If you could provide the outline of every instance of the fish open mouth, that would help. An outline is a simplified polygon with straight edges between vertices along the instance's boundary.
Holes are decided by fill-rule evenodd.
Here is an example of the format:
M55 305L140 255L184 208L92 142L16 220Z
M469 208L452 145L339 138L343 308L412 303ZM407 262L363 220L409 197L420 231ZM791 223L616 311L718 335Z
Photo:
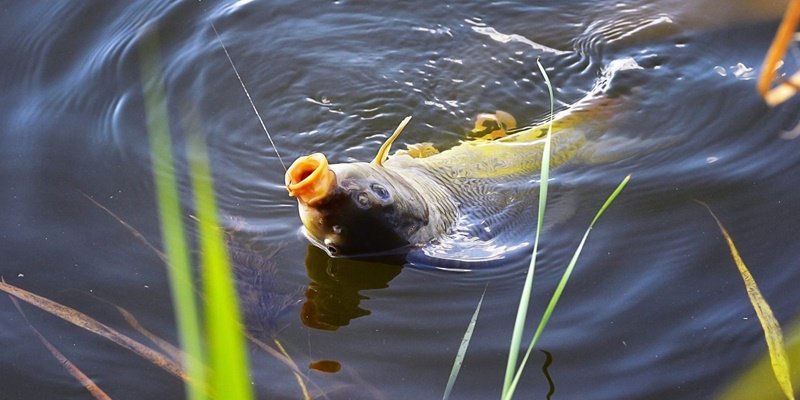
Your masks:
M333 190L336 181L334 172L329 167L326 157L321 153L315 153L308 156L298 158L288 169L285 176L285 183L290 196L296 197L303 203L312 205L325 197Z

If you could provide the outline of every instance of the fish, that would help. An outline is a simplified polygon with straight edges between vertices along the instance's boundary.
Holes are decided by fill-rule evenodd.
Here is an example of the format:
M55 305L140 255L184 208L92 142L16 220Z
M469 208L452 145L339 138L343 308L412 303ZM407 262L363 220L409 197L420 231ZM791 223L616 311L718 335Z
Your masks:
M467 140L440 152L427 143L389 154L391 146L409 122L408 116L381 147L371 162L330 163L323 153L315 153L296 159L285 174L285 185L290 196L296 198L303 232L312 244L322 249L331 257L357 257L406 252L415 248L438 248L433 252L442 255L455 248L451 240L457 237L468 249L478 242L491 243L498 230L508 228L519 220L520 209L513 204L528 202L541 167L545 137L551 127L551 169L577 158L587 144L604 133L618 101L606 94L611 77L621 70L641 68L630 58L610 65L585 97L553 116L551 121L509 131L507 135L493 135L475 140Z

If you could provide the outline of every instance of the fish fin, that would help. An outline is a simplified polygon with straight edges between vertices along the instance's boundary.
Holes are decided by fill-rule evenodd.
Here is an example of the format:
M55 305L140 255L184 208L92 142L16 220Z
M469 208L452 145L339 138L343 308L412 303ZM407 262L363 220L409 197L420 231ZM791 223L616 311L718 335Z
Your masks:
M413 158L423 158L431 156L439 153L439 150L433 146L433 144L429 142L422 142L424 143L408 144L407 149L403 150L398 150L394 155L407 155Z
M500 123L502 128L506 131L509 131L517 128L517 123L515 118L510 113L500 110L495 111L495 115Z
M387 157L392 144L397 138L411 119L411 116L407 116L407 117L403 119L393 133L383 144L380 148L372 163L376 165L381 166Z
M516 119L509 113L498 109L494 114L483 113L476 116L474 128L469 132L468 137L481 140L495 140L507 136L508 131L516 129L517 125Z

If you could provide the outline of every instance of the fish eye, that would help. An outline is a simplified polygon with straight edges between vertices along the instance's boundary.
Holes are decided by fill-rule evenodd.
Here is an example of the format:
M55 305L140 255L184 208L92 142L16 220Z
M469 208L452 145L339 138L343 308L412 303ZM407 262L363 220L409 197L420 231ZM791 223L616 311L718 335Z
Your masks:
M390 193L381 185L377 183L372 183L370 186L371 190L377 195L379 199L384 200L388 200L390 197Z

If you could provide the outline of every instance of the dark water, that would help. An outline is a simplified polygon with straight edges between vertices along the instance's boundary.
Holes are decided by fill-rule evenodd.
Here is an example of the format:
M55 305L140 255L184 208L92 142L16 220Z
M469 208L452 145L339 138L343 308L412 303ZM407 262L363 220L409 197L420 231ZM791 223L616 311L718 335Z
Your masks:
M90 195L158 244L159 236L147 139L138 48L145 28L158 32L172 128L179 146L186 135L204 135L210 147L219 203L227 227L235 230L232 243L250 331L267 340L276 335L319 390L331 398L437 398L441 395L464 330L484 287L487 295L453 398L499 398L513 319L528 260L524 252L494 266L463 273L328 258L300 237L296 206L283 187L283 170L210 27L216 25L285 161L320 150L334 162L369 160L403 116L415 118L400 140L405 143L431 141L444 146L457 143L477 113L502 109L529 123L545 115L549 100L535 60L547 66L560 107L582 98L609 63L631 57L641 68L617 76L609 90L626 105L604 137L621 156L593 164L572 163L554 171L551 191L575 205L544 233L529 323L534 324L595 210L624 175L633 173L632 183L599 223L538 347L553 356L548 370L557 399L710 398L765 352L762 332L714 220L693 199L705 200L726 224L778 319L787 326L798 314L800 192L794 172L800 165L798 99L769 110L754 93L754 77L777 24L777 12L743 2L593 2L395 3L330 2L17 2L0 5L2 63L0 67L0 207L0 274L9 282L73 307L138 338L106 301L129 309L148 329L174 342L176 337L165 269L155 255L82 195ZM30 321L115 399L180 398L182 382L115 345L27 306ZM9 301L0 301L0 399L90 398L41 345ZM300 398L289 368L254 347L250 353L258 398ZM552 388L542 370L545 354L537 351L521 383L518 398L544 398ZM343 369L332 375L306 369L308 363L323 359L339 361ZM199 115L200 129L185 129L185 115ZM790 55L787 68L796 69L798 60ZM182 174L181 187L188 196L188 180Z

